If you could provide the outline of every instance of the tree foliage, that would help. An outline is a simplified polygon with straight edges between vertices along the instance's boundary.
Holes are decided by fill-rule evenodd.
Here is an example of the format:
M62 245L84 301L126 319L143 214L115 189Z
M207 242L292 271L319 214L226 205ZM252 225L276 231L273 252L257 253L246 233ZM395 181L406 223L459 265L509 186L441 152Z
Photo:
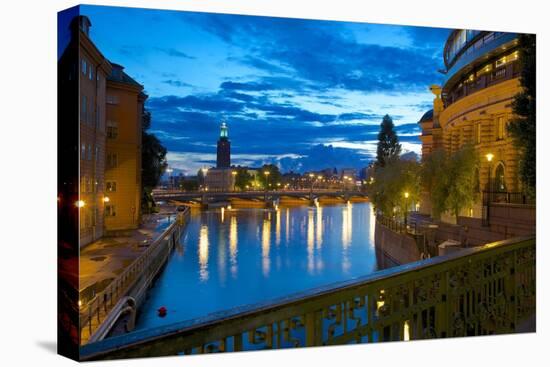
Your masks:
M151 113L143 107L142 116L142 182L143 204L144 208L148 208L155 204L152 201L151 192L154 187L158 185L160 178L165 171L167 167L166 155L167 151L166 149L154 134L148 133L148 131L151 125Z
M278 166L271 164L266 164L268 165L263 165L258 175L258 180L264 189L276 189L276 184L281 182L281 174ZM268 176L264 172L269 172Z
M478 157L473 146L466 145L453 154L447 154L441 150L435 151L425 158L422 164L422 184L430 196L430 201L432 205L432 217L439 218L443 212L450 211L457 219L463 209L470 208L473 204L478 194L478 185L476 175L476 168L478 164Z
M519 52L522 70L520 80L523 90L515 96L513 104L513 110L515 117L508 126L509 131L521 151L520 168L520 177L526 192L534 196L536 185L536 36L533 34L523 34L519 36L519 43L520 47Z
M235 177L235 187L241 190L245 190L246 188L251 186L254 178L253 175L250 174L246 168L242 168L240 167L236 169L237 173Z
M415 161L395 159L386 162L384 166L378 166L374 171L373 180L367 184L367 191L372 202L376 210L389 217L396 215L404 215L412 204L419 201L420 193L420 165Z
M393 121L389 115L385 115L380 126L380 130L378 136L377 153L376 162L376 166L383 167L390 161L398 158L401 152L401 145L399 144L397 135L394 129Z

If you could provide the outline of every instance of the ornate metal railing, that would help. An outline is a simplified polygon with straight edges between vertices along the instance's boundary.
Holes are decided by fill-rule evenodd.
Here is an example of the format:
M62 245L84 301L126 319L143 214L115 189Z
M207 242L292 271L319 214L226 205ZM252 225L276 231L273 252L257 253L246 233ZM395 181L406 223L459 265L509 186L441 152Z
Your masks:
M535 238L516 238L388 269L357 279L308 291L273 301L234 309L193 320L135 332L86 345L81 348L81 359L86 360L235 351L402 340L496 334L516 332L518 324L535 313Z
M181 221L186 219L190 212L187 206L184 210L178 213L175 221L171 223L157 239L152 242L144 252L137 258L103 290L94 295L93 299L87 300L80 299L79 312L80 324L81 344L85 344L93 333L100 327L118 301L130 291L136 284L141 279L145 276L156 273L162 265L162 261L170 247L174 242L175 231L181 223Z

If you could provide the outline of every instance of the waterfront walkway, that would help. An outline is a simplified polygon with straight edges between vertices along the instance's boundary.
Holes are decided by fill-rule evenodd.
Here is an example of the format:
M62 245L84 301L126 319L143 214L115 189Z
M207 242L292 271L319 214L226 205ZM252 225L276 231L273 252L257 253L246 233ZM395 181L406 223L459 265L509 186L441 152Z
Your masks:
M100 292L129 265L146 250L149 245L176 219L173 206L166 206L161 208L160 213L144 216L143 223L138 229L127 231L123 235L104 237L88 245L80 251L79 290L80 298L83 304L97 293Z

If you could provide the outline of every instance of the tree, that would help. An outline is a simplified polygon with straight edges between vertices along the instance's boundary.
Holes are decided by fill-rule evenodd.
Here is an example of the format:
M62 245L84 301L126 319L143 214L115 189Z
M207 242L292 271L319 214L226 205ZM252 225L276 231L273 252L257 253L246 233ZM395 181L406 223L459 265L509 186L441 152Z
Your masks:
M383 167L378 166L374 172L373 180L368 183L367 190L368 194L376 210L389 217L399 214L404 216L412 203L418 202L420 195L420 167L418 162L398 159L393 159L385 163Z
M266 164L268 165L263 165L258 175L258 179L262 186L266 189L275 189L277 184L281 182L281 174L279 169L276 165L270 164ZM267 176L265 172L270 172Z
M155 205L151 195L152 189L158 185L160 178L165 171L167 167L166 155L167 151L165 148L155 135L147 132L151 125L151 113L144 107L142 111L142 190L142 205L145 210L150 210L148 209Z
M476 192L475 194L476 182L475 174L478 161L477 154L472 146L466 145L451 156L447 165L448 178L447 195L445 203L445 207L453 213L457 221L461 210L472 206L475 200Z
M422 166L422 186L429 195L432 209L432 213L431 214L433 218L439 219L441 215L446 209L446 201L448 194L448 187L450 178L448 168L447 170L448 160L445 151L441 150L435 150L423 159Z
M239 188L240 190L244 190L248 187L250 187L252 182L254 178L251 174L249 174L247 169L239 167L236 171L237 173L235 177L235 187Z
M534 197L536 190L536 36L533 34L523 34L519 36L519 52L521 67L521 73L520 82L523 90L515 96L513 104L513 110L515 117L508 126L508 130L515 141L521 152L520 166L519 168L520 178L524 186L524 191Z
M376 165L380 167L384 167L387 162L391 160L399 158L401 151L401 146L398 142L398 138L396 133L394 129L394 125L392 120L390 116L386 114L383 118L378 136L377 154L376 161Z
M472 206L478 194L478 182L476 172L476 168L478 164L478 158L473 146L466 145L453 154L447 154L441 150L435 151L425 158L422 164L422 185L429 194L432 207L432 217L438 218L446 211L450 211L457 219L461 211Z

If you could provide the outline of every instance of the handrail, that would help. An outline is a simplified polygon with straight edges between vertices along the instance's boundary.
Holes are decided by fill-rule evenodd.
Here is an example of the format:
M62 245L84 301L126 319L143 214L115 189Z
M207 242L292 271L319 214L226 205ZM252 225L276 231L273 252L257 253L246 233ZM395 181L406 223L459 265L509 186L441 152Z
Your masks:
M134 332L81 347L81 358L85 360L233 351L263 348L341 344L353 342L417 339L514 332L519 321L533 314L535 307L535 237L519 237L395 267L350 280L313 289L278 299L216 313L201 318Z
M106 288L99 292L90 300L79 309L80 319L80 326L81 334L84 330L90 336L98 329L118 300L123 296L136 284L144 270L149 268L154 260L156 254L161 246L172 233L179 221L190 213L189 207L184 207L183 211L178 213L179 218L173 221L148 247L148 248L118 275Z

